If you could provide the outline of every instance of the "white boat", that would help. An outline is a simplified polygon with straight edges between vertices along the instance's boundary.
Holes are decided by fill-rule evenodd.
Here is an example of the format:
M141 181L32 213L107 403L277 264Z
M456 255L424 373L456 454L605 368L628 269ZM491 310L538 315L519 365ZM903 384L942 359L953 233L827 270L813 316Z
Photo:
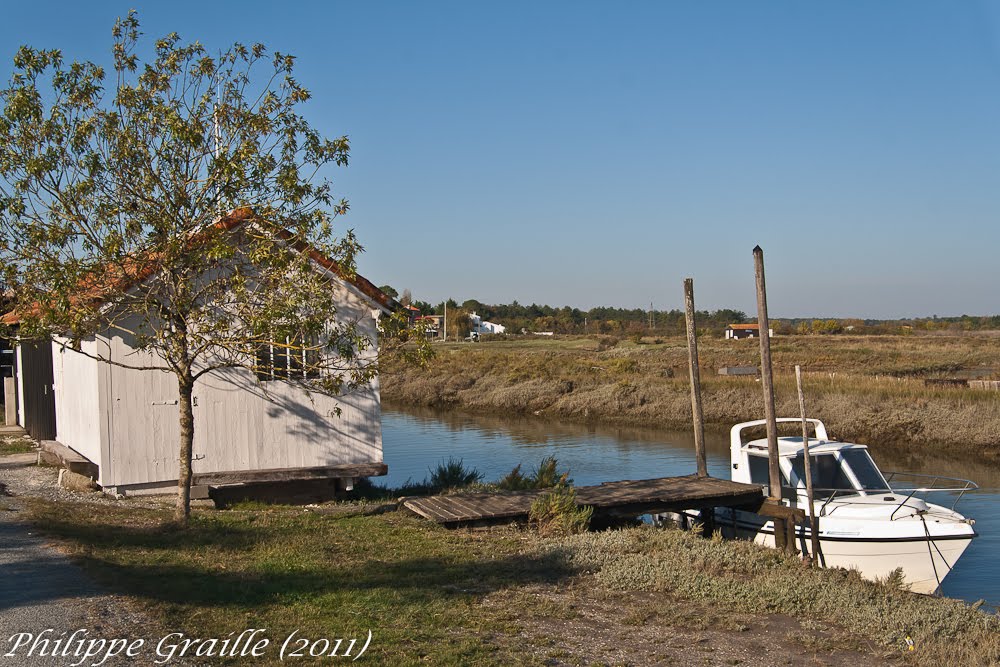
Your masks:
M831 441L821 420L810 419L816 435L809 438L810 461L814 490L814 505L819 527L819 562L826 567L856 568L865 579L884 579L899 567L910 590L921 593L935 592L976 535L973 522L953 509L964 494L979 487L972 481L947 477L887 472L883 474L872 460L865 445ZM744 431L767 424L762 420L738 424L731 429L732 480L769 486L768 445L766 438L744 442ZM783 504L800 508L808 516L802 437L779 437L778 442ZM727 537L740 537L774 547L773 522L753 512L721 508L716 510L716 527ZM810 550L811 534L808 524L796 527L797 547L804 552ZM922 496L929 494L951 501L950 507L928 503ZM797 418L781 418L778 422L802 422Z

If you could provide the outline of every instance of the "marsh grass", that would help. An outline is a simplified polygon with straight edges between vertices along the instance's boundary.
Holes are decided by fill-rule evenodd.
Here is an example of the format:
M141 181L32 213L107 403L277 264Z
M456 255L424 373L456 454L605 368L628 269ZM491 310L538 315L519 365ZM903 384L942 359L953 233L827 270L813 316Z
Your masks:
M1000 394L992 391L924 385L923 379L957 374L990 376L1000 363L1000 336L797 336L775 338L773 344L777 409L783 415L798 415L794 365L803 366L809 415L824 419L833 436L879 446L922 445L940 454L977 456L1000 463ZM389 367L383 378L383 396L388 402L436 407L456 407L486 413L521 414L581 421L682 428L690 425L690 405L685 340L666 337L661 345L622 343L604 349L596 339L552 339L444 346L426 369ZM759 365L758 341L725 341L706 337L699 341L704 410L707 423L726 426L763 416L761 384L752 377L719 377L715 370L723 366Z
M595 577L603 586L620 591L652 591L690 602L707 602L732 612L756 614L786 614L813 624L831 625L904 655L906 636L912 636L918 648L911 660L919 664L958 664L972 666L1000 664L1000 618L955 600L911 594L898 585L865 581L854 571L807 568L796 558L746 542L702 539L687 531L643 528L584 534L549 542L547 546L577 568L596 572Z

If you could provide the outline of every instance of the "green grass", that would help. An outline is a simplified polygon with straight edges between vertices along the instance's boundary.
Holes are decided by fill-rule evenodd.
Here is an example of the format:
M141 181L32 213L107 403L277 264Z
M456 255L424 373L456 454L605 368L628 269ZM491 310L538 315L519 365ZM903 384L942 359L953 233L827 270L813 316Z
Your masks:
M73 556L104 584L135 599L159 627L148 627L150 637L167 629L209 638L252 627L267 627L268 637L281 639L294 629L307 638L375 635L364 660L375 665L483 665L538 664L555 654L572 665L606 661L601 652L621 634L629 651L638 651L643 642L700 628L760 632L790 616L802 631L778 640L789 651L819 647L862 651L870 664L892 657L909 664L988 665L1000 659L1000 622L959 602L908 594L895 587L862 581L855 573L806 569L795 559L749 544L705 540L688 533L643 527L546 540L527 530L450 531L401 513L340 517L280 507L262 511L195 512L189 530L170 528L169 513L124 507L94 512L85 505L59 505L37 500L29 505L35 522L49 535L62 539ZM908 655L901 641L909 632L919 650Z
M283 637L295 629L304 637L362 636L371 628L375 637L365 657L369 664L404 665L421 663L443 665L496 664L497 650L502 660L516 662L516 656L480 637L502 630L502 619L486 610L473 611L479 599L499 590L536 583L555 583L571 574L556 554L526 553L516 535L495 535L489 541L460 535L400 514L335 518L294 510L195 513L189 530L170 529L166 513L134 509L96 513L37 502L32 509L45 531L69 540L76 558L102 582L135 597L167 627L199 636L222 636L245 627L267 627L269 637Z
M19 437L9 437L5 438L0 438L0 456L34 452L36 449L33 441L27 438Z

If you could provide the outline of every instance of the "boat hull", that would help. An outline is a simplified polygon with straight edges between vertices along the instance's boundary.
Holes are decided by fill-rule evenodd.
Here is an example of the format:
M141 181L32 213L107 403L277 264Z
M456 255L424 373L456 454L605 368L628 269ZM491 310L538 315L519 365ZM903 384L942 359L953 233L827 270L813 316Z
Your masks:
M894 525L895 535L888 537L864 537L861 531L845 530L848 526L840 526L826 518L820 522L820 563L826 567L838 567L857 570L865 579L875 580L888 578L897 568L901 568L904 582L912 592L931 594L935 592L976 535L969 524L936 525L929 539L926 533L921 535L915 529L924 527L914 520L907 526ZM775 547L773 523L755 514L741 511L719 510L716 517L717 526L725 537L751 540L769 547ZM811 550L811 534L808 527L798 526L796 530L797 546L804 554ZM885 530L882 535L891 535L893 531Z

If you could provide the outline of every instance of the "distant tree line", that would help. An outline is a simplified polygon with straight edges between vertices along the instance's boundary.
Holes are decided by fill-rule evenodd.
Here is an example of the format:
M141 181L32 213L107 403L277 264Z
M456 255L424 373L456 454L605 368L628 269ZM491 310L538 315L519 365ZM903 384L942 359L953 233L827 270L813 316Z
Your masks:
M568 306L558 307L537 304L523 305L515 301L509 304L487 304L472 298L459 303L453 298L434 304L412 298L409 290L398 291L386 284L381 289L404 304L418 309L421 315L443 315L447 303L450 335L461 334L468 326L468 315L475 312L485 320L503 324L510 333L545 331L560 334L598 334L624 336L649 335L680 335L685 331L685 313L678 309L666 310L630 309L601 306L584 310ZM817 317L772 319L770 323L775 335L895 335L937 331L950 332L1000 330L1000 315L940 317L935 315L927 318L890 319L828 318ZM736 309L721 309L713 311L696 311L698 330L722 336L728 324L754 323L756 318Z
M950 317L939 317L935 315L931 317L884 320L847 318L843 319L815 318L799 318L779 320L773 323L774 333L803 335L816 334L824 335L835 334L892 335L932 332L958 333L968 331L977 331L1000 330L1000 315L984 316L975 316L965 315Z
M387 285L382 289L402 303L418 309L421 315L443 315L447 304L450 331L453 323L467 321L468 314L475 313L485 320L503 324L510 333L519 333L523 330L552 332L559 334L584 334L629 335L639 331L667 335L683 333L685 325L684 311L675 309L667 311L636 308L595 307L585 310L568 306L558 307L537 304L523 305L515 301L509 304L487 304L474 299L459 302L453 298L434 304L410 297L407 289L400 293ZM714 311L697 311L698 328L722 331L729 324L753 321L743 311L722 309Z

